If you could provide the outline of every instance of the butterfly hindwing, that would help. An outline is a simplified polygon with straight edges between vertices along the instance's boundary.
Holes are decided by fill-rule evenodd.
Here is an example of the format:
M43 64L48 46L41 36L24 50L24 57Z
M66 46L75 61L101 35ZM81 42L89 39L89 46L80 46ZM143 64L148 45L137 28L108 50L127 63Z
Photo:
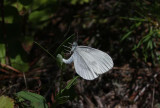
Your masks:
M101 51L100 50L85 46L78 46L76 49L76 51L81 57L84 61L90 70L93 70L91 71L97 74L101 74L106 72L110 70L113 66L113 62L111 58L108 54Z

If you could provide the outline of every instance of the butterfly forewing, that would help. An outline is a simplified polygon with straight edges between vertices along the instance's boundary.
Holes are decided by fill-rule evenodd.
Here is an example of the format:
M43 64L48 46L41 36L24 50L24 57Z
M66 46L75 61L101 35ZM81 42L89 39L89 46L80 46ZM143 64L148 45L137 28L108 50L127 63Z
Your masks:
M93 69L89 68L87 63L81 55L75 50L73 54L73 57L75 69L77 73L78 74L83 78L88 80L92 80L98 77L98 73L97 75L94 71L93 73Z

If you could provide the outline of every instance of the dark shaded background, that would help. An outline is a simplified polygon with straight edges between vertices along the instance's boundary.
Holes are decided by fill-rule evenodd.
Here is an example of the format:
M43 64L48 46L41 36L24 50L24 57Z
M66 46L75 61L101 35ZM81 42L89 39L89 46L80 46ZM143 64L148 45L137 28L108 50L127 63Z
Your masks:
M78 38L79 45L88 45L108 53L113 58L114 64L114 68L107 73L104 74L97 79L92 81L88 81L78 78L78 82L71 93L74 98L69 100L65 103L57 106L63 108L67 107L80 108L120 108L118 107L127 108L160 108L159 78L160 42L160 31L159 27L160 21L160 1L144 0L132 0L134 1L126 0L38 0L40 1L32 0L1 0L0 3L0 60L1 64L0 71L0 91L1 95L6 95L13 98L13 93L16 93L22 90L27 90L44 96L49 106L51 106L56 102L54 98L56 93L59 91L60 87L61 77L63 77L63 86L65 86L69 80L73 78L76 74L72 65L67 65L63 73L61 71L58 67L56 62L38 46L33 43L34 40L45 48L56 57L55 51L62 42L74 33L78 33L79 40ZM27 79L27 88L26 88L23 77L23 73L24 71ZM66 58L70 56L65 56Z

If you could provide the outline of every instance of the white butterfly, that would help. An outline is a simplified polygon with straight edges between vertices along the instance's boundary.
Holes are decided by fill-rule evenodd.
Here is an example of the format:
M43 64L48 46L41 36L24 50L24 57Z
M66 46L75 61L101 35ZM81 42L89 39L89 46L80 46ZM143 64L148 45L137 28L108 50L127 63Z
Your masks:
M64 63L69 64L73 62L74 62L75 69L78 75L79 75L83 78L87 80L92 80L98 77L99 75L104 73L110 70L113 66L113 61L112 59L108 54L101 51L97 49L92 48L87 46L77 46L79 45L75 42L74 41L72 47L71 52L73 52L73 53L70 58L66 60L67 59L62 59Z

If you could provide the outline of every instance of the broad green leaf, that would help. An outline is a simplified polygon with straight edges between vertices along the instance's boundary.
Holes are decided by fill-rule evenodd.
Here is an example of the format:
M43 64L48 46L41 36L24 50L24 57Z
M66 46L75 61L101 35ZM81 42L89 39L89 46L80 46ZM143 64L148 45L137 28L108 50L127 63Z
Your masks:
M17 9L18 8L14 8L16 7L10 5L6 5L5 7L4 5L5 14L4 12L5 16L4 14L5 18L5 20L6 22L12 24L10 23L19 22L20 23L21 22L21 18ZM0 15L1 17L1 12ZM1 19L0 18L0 20L1 20Z
M11 60L11 66L15 68L16 69L20 70L20 71L24 72L28 71L29 67L29 64L28 63L23 61L21 55L18 54L18 55L15 56L17 57L9 59Z
M42 28L48 24L48 19L51 19L49 18L53 15L47 12L49 11L45 10L39 10L37 11L33 11L29 16L29 22L33 22L32 23L34 27L42 29Z
M0 43L0 63L5 64L6 62L5 61L6 53L5 44Z
M25 91L22 91L17 93L17 97L20 99L23 98L21 99L27 100L31 102L31 106L35 108L48 108L48 106L44 97L38 94L33 93Z
M24 9L26 9L23 4L20 3L20 2L16 2L12 4L13 7L14 5L15 9L16 7L19 12L23 10ZM18 6L17 7L17 5L18 5Z
M34 23L38 22L43 21L49 18L49 15L46 15L46 11L44 10L40 10L42 11L35 11L30 14L29 19L31 21Z
M3 96L3 94L0 98L0 108L14 108L14 100L6 96Z

